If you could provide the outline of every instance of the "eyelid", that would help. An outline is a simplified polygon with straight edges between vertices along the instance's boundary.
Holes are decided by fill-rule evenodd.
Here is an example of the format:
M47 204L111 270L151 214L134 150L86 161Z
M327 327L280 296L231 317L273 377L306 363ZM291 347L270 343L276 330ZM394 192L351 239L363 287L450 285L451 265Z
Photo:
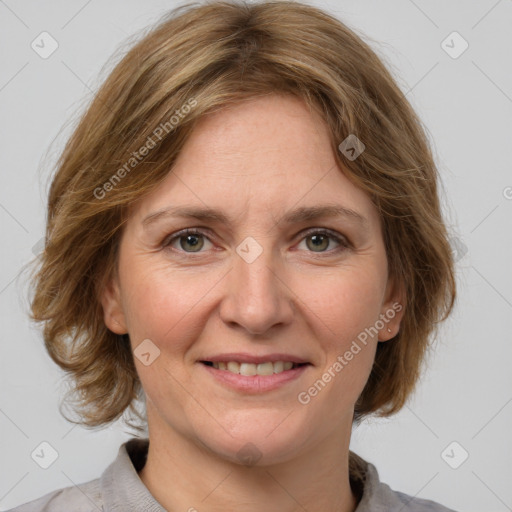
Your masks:
M311 234L329 235L333 239L339 243L347 248L351 247L351 244L347 237L337 232L327 228L317 228L308 228L300 232L297 236L301 236L301 239L306 237Z
M328 236L339 244L339 247L326 251L321 251L317 253L314 251L307 251L313 254L321 255L324 254L332 254L341 249L350 249L352 246L351 242L343 235L330 229L322 227L313 227L300 231L294 238L300 237L300 242L308 236L315 234ZM171 244L173 242L186 235L201 235L213 243L210 238L215 238L214 234L209 228L203 227L194 227L192 228L185 228L169 235L165 237L161 244L162 248L168 248ZM191 256L200 255L205 251L193 252L188 252L172 248L170 249L182 254L186 254Z
M178 239L187 235L201 235L208 239L212 243L211 238L215 238L212 231L208 228L204 227L194 227L192 228L185 228L173 233L166 236L161 243L161 248L166 248L170 246L172 242ZM178 250L178 252L189 254L194 254L193 252L187 253L188 252Z

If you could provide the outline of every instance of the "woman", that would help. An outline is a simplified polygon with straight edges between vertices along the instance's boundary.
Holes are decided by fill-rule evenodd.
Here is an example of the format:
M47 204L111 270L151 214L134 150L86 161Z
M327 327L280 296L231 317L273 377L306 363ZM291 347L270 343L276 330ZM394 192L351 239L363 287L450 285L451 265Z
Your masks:
M376 510L447 511L442 505L396 492L380 481L376 468L348 449L352 426L371 414L389 416L401 409L414 388L436 324L450 313L455 297L453 262L437 194L437 170L421 123L386 68L370 47L338 20L319 10L297 2L269 2L251 5L217 2L173 11L122 59L99 91L64 149L49 194L46 246L37 276L32 307L34 319L43 322L45 343L51 358L72 376L74 404L84 426L104 426L126 413L148 424L148 438L134 438L120 447L118 457L97 480L53 492L14 511L117 510L372 511Z

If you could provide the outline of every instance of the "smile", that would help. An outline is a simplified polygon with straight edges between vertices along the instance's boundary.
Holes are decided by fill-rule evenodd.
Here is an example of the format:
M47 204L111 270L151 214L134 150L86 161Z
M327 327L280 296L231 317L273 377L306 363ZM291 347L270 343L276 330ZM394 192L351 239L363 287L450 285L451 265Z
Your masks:
M271 361L259 363L259 364L234 361L221 361L215 362L207 361L203 361L203 363L216 369L225 371L245 376L252 376L256 375L263 376L268 376L281 373L298 367L306 363L294 363L290 361L279 361L271 362Z
M217 361L199 360L200 365L214 380L224 387L245 394L258 394L278 389L299 379L308 368L312 367L311 363L303 362L294 362L274 356L272 362L262 358L256 362L238 361L226 358L216 357ZM245 359L259 359L252 357L245 357Z

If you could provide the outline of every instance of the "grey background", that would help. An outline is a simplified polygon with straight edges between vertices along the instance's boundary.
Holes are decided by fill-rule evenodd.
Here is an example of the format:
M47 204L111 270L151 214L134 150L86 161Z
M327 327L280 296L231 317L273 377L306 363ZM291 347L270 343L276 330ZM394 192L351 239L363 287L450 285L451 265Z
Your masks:
M459 300L455 312L442 328L419 388L400 414L385 420L370 419L353 432L351 448L377 466L382 480L397 490L438 501L459 511L512 511L512 376L511 372L512 254L511 229L512 199L512 77L510 59L512 48L512 1L411 1L333 0L313 3L334 13L366 39L393 69L398 82L427 126L443 181L443 199L458 261ZM178 3L169 1L30 1L0 0L0 130L1 158L0 216L1 234L0 303L2 350L0 361L0 510L5 510L56 489L97 478L116 455L119 445L130 436L119 423L96 433L67 423L58 413L58 404L65 387L62 373L46 354L39 331L29 322L25 281L19 270L32 258L44 231L46 193L53 164L75 118L107 73L101 68L129 36L156 21L162 13ZM42 59L31 47L31 43L42 31L48 31L60 46L48 59ZM45 440L59 453L56 462L45 471L32 460L31 453ZM454 59L440 45L455 30L470 44L467 50ZM455 470L447 464L459 463L464 449L470 457ZM455 40L454 51L462 47Z

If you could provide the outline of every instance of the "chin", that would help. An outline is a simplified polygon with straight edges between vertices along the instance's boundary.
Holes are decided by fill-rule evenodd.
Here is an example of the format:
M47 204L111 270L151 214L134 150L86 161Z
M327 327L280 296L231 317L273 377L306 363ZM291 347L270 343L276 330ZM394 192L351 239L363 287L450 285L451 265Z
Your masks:
M288 413L273 416L265 421L261 421L261 412L253 414L246 414L235 423L231 420L232 428L224 430L218 426L204 429L203 435L196 431L200 441L207 449L218 457L240 465L253 466L265 466L287 462L297 456L311 436L304 428L289 419L285 419Z

